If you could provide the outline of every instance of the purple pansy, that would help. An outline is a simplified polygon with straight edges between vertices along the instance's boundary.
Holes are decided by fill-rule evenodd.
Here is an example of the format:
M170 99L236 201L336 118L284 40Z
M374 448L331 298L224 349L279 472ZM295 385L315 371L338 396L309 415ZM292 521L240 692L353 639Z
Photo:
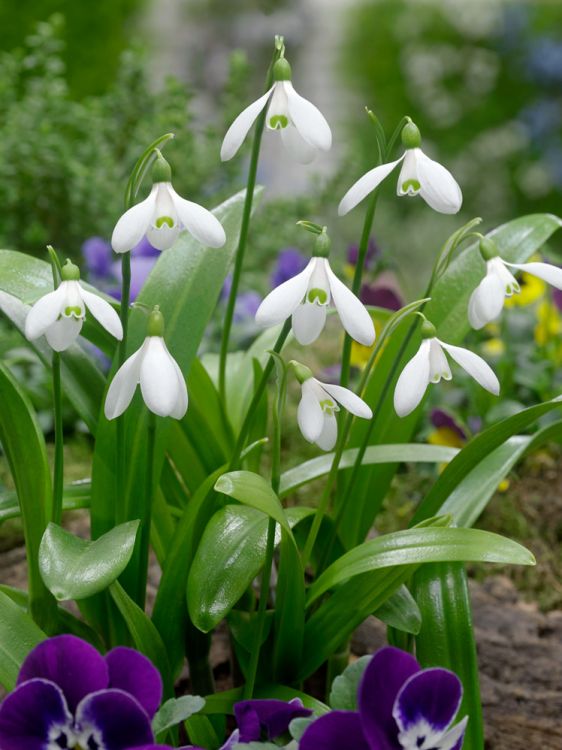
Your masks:
M333 711L319 718L306 729L299 744L299 750L458 750L462 747L467 718L451 727L460 705L462 696L461 682L454 673L442 668L422 669L413 656L394 647L386 647L377 652L366 667L358 691L358 711Z
M388 286L375 283L371 284L366 283L361 286L359 298L364 304L391 310L395 311L400 310L403 305L403 301L394 289Z
M162 682L158 671L146 657L131 648L119 647L112 650L104 657L90 644L72 635L61 635L43 641L31 651L22 665L15 690L6 697L0 707L0 747L4 750L52 750L78 748L92 750L164 750L164 746L155 745L151 722L162 698Z
M445 428L450 430L463 440L467 440L467 435L465 431L459 423L454 418L450 413L442 409L437 408L432 410L430 418L433 426L438 429Z
M83 244L81 250L85 261L88 274L98 278L106 278L111 275L112 259L112 252L110 244L100 237L95 236L87 239Z
M271 277L271 287L274 288L287 281L303 271L309 261L300 251L295 248L287 248L280 251L278 256L276 265Z
M380 250L374 239L370 238L369 240L365 257L364 268L366 271L370 268L374 259L379 256ZM355 266L357 262L359 249L357 244L352 244L348 246L347 253L347 260L350 265Z

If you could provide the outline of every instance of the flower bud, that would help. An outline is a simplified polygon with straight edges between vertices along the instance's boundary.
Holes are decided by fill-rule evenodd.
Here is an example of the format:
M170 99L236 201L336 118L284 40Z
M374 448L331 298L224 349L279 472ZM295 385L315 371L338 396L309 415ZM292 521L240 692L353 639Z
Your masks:
M401 138L403 146L407 149L419 148L421 145L421 135L417 126L410 120L403 128L401 132Z
M172 176L171 167L165 158L159 152L152 168L152 177L153 183L158 183L162 182L167 183L171 182Z
M147 329L147 336L155 336L162 337L164 333L164 317L160 311L159 307L157 304L150 313L148 318Z
M61 270L61 277L62 281L76 281L80 280L80 271L77 265L75 265L69 258L64 265Z
M495 257L499 255L497 247L494 241L487 237L483 237L480 241L479 246L480 253L484 261L488 261Z
M280 58L274 63L273 70L273 76L275 81L291 81L292 75L291 66L285 58Z
M302 384L313 376L311 369L299 362L295 360L290 360L289 365L293 368L296 377L299 383Z

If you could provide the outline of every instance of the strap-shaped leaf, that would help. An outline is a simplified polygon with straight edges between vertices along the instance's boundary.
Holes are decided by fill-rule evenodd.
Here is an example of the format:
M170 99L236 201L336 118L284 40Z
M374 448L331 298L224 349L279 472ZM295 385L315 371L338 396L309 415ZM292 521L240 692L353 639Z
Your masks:
M15 687L19 670L30 650L40 642L46 638L45 634L34 622L24 609L19 606L8 596L0 590L0 682L6 690L10 691Z

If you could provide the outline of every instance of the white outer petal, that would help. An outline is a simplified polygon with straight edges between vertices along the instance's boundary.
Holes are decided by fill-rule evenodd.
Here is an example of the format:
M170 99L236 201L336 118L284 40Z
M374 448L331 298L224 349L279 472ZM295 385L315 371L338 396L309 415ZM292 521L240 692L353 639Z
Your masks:
M439 212L447 214L456 214L462 206L462 193L458 184L450 172L439 163L430 159L419 149L420 153L416 157L418 179L421 185L420 195L430 207Z
M25 335L28 340L33 340L39 338L58 318L64 305L66 296L65 290L62 284L55 290L48 293L42 297L32 306L27 315L25 322Z
M298 305L292 315L292 330L299 344L304 345L308 345L314 342L318 337L324 328L326 320L326 305L305 302L305 303Z
M338 385L328 384L316 381L329 395L352 414L359 417L367 419L371 419L373 415L372 411L366 402L350 390L344 387Z
M490 366L480 357L474 353L466 349L441 342L439 342L442 346L452 358L458 364L485 389L495 395L499 395L500 387L499 381Z
M469 300L468 311L468 318L471 326L476 330L480 329L488 323L498 318L502 311L505 297L505 288L501 279L494 273L488 273L472 293Z
M162 337L158 336L149 336L146 340L146 348L142 360L140 370L140 384L142 396L146 405L153 413L163 417L169 416L176 410L178 399L179 384L173 359L167 350Z
M67 317L62 317L53 323L44 333L48 343L54 351L60 352L68 349L77 338L80 333L83 323L83 318Z
M337 439L337 419L335 415L323 414L324 421L321 433L315 442L323 451L331 451L335 446Z
M424 339L414 357L407 363L398 379L394 394L394 408L399 417L405 417L415 410L421 401L429 383L430 369L429 355L430 349L430 339Z
M380 165L370 170L355 182L346 193L340 202L338 209L338 213L341 217L346 214L358 204L383 181L403 159L405 154L396 161Z
M275 325L290 317L304 298L307 291L309 280L314 270L317 258L312 258L304 270L292 278L284 282L269 293L260 305L256 313L255 319L258 324L266 327Z
M123 365L119 368L110 384L106 397L104 408L104 412L107 419L110 420L120 416L128 407L134 395L136 387L139 382L142 360L147 347L147 339L145 339L143 345L125 361Z
M506 261L502 261L505 265L530 274L543 280L557 289L562 290L562 269L547 263L535 262L520 264L507 263Z
M351 337L362 345L371 346L375 339L375 330L373 322L366 308L356 296L337 277L330 268L329 262L325 259L325 266L333 301L344 328Z
M304 438L309 442L313 443L317 441L322 432L324 425L324 413L317 397L314 378L310 378L302 384L302 394L297 413L297 419L299 427Z
M118 221L113 231L111 242L113 250L117 253L122 253L127 252L136 246L145 235L151 223L155 209L158 184L155 184L147 198L134 206L124 213Z
M251 104L239 114L229 128L223 140L220 155L222 161L228 161L236 154L254 122L267 103L274 87L272 86L265 94Z
M226 241L226 236L222 225L214 215L208 210L198 204L187 200L178 195L176 191L170 186L169 190L180 221L191 234L200 242L205 246L217 248L223 246Z
M313 161L317 153L317 149L308 143L299 133L295 126L291 122L287 126L280 131L283 144L289 154L298 162L302 164L307 164Z
M80 285L80 292L85 305L100 324L112 335L118 340L121 341L123 337L123 333L122 324L118 314L108 302L99 296L90 292Z
M188 396L186 382L179 366L170 353L164 341L163 342L164 347L169 356L175 370L178 382L177 387L176 403L173 410L170 415L171 416L176 419L182 419L186 412L188 407Z
M330 128L325 118L316 106L296 92L290 81L283 81L283 87L287 96L288 103L288 107L290 118L303 139L312 146L323 151L327 151L331 148L332 142L332 136Z

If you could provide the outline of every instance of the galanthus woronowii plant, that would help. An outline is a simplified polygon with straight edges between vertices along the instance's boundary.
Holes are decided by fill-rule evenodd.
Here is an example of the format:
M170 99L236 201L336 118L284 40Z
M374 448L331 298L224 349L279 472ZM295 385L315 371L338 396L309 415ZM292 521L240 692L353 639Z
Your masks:
M277 36L262 95L233 121L215 158L232 159L252 140L246 188L211 210L181 198L172 186L171 168L163 153L172 133L156 138L139 157L124 188L124 207L116 206L112 246L121 265L119 301L81 282L78 268L49 246L49 263L11 250L0 251L1 308L52 377L55 448L52 472L37 417L21 383L5 364L0 365L0 438L18 497L10 512L20 516L28 547L28 591L0 587L0 680L8 694L0 708L1 750L148 750L154 747L225 747L381 750L482 750L483 736L477 661L465 567L466 562L533 565L533 555L514 541L472 526L519 454L506 461L506 442L561 406L558 400L532 406L487 427L460 448L421 441L417 428L428 397L440 406L448 386L427 387L452 378L450 357L463 389L478 383L480 403L500 396L500 379L464 336L499 316L505 296L517 292L516 272L523 270L562 288L559 269L534 258L561 223L552 215L522 216L480 235L476 217L445 238L440 214L457 214L463 197L456 177L421 150L421 134L411 118L404 116L389 135L372 111L373 161L340 202L342 216L368 198L349 283L342 271L341 248L331 245L327 226L302 217L304 265L294 264L256 310L257 335L246 352L233 351L231 331L251 230L262 137L266 129L280 131L277 159L285 147L303 163L331 147L331 130L321 112L295 89L283 39ZM435 225L436 253L424 296L390 311L364 304L360 299L370 248L377 205L395 199L383 191L385 178L400 164L397 196L421 196ZM376 520L399 465L434 464L433 484L397 532L379 534ZM78 484L65 478L63 401L93 438L91 472ZM356 627L373 615L387 625L390 648L350 665L350 639ZM229 629L229 689L217 693L210 657L211 636L218 626ZM142 242L159 251L142 285L132 287L131 253ZM61 525L65 508L88 508L91 539L76 536ZM211 352L205 331L223 294L224 317L219 352ZM159 568L154 602L146 608L149 559ZM323 374L316 355L320 347L335 365ZM338 234L354 239L352 225L342 218ZM355 347L363 347L362 368L351 366ZM298 460L307 441L311 459ZM100 352L109 367L99 369Z

